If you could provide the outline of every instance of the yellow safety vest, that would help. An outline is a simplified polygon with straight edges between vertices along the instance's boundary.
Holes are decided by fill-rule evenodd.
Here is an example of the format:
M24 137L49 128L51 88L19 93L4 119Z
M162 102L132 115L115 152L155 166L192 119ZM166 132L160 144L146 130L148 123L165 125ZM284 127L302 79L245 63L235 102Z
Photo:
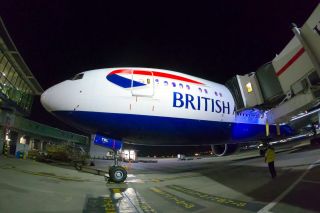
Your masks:
M274 149L268 148L265 154L266 162L267 163L273 162L275 159L275 151L273 150Z

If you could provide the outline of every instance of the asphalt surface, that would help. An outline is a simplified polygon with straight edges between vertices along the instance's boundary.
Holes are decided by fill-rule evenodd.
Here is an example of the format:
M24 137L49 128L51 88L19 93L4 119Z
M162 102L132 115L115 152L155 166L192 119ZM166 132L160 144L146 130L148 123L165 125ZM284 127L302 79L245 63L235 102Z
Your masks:
M129 176L125 183L119 184L107 182L103 176L95 175L56 165L50 165L29 160L22 160L0 156L0 212L320 212L320 160L320 148L306 146L288 151L277 153L276 162L277 178L271 179L268 169L262 158L257 156L257 150L220 158L206 158L182 161L175 159L158 159L157 163L123 163L128 168ZM95 160L96 168L105 169L110 165L111 161Z

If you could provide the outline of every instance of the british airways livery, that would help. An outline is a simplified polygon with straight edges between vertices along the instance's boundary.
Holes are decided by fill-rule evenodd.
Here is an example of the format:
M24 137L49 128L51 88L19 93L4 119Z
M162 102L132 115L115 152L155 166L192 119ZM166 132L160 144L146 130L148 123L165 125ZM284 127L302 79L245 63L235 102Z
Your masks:
M161 69L130 67L101 69L83 72L76 75L71 79L60 83L46 90L41 97L42 104L48 111L72 126L94 135L92 142L94 144L107 145L115 150L120 149L123 142L132 144L177 146L178 145L211 145L213 152L220 156L233 152L240 143L258 139L266 135L267 114L272 110L265 112L251 107L261 106L261 101L245 106L246 110L240 112L235 110L235 100L227 86L182 73ZM310 87L310 96L315 97L318 93L313 92L318 86L315 82L312 71L317 70L320 74L320 68L316 60L320 57L318 25L320 18L320 6L318 6L301 30L293 28L295 36L284 49L272 62L272 69L266 71L270 74L274 73L274 83L278 83L281 91L280 96L278 97L278 90L270 95L268 90L268 100L279 109L288 109L290 103L297 103L297 100L306 100L306 81ZM109 176L116 182L123 182L126 177L126 171L118 165L115 156L115 165L109 169ZM290 108L290 116L305 110L318 103L316 98L303 105L292 104L297 108ZM280 132L285 135L291 135L295 132L288 125L281 125ZM279 110L270 116L277 115L278 121L283 121L284 114ZM269 128L270 135L275 135L277 131L275 125ZM279 98L280 104L276 100L274 96ZM304 99L298 99L303 95ZM285 75L280 75L286 71Z
M41 97L41 102L46 109L69 124L90 133L99 133L111 138L120 139L127 143L151 145L188 145L221 144L235 143L252 139L265 135L265 123L266 117L263 111L255 110L249 110L236 114L234 100L229 90L223 85L181 73L165 70L146 68L131 68L115 68L94 70L80 73L72 78L54 86L45 91ZM275 132L275 128L271 127L271 132Z
M223 85L181 73L166 70L145 68L126 67L128 68L117 68L101 69L83 72L76 75L71 79L60 83L46 90L41 97L42 104L48 111L67 123L86 132L96 135L92 143L99 145L107 144L116 151L119 142L148 145L211 145L213 152L220 156L234 152L240 142L256 139L265 135L265 129L266 117L264 112L252 109L239 113L234 112L235 102L228 88ZM116 182L122 182L126 179L127 173L125 169L118 165L115 156L115 165L109 169L109 177ZM283 133L290 133L288 126L281 126ZM272 126L270 130L271 134L276 132L276 128Z

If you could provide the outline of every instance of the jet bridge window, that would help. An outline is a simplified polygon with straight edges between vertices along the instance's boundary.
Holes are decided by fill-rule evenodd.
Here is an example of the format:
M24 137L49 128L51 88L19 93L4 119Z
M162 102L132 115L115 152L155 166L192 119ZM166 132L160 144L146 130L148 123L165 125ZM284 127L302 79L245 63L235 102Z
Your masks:
M79 80L83 78L84 74L82 73L76 75L70 80Z

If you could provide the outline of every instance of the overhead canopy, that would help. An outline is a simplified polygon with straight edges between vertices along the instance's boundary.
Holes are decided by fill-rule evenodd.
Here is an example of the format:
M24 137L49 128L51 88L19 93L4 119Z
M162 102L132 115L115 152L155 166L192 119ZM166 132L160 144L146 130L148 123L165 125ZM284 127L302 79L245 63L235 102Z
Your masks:
M42 94L43 90L39 83L33 75L29 68L21 56L11 38L0 16L0 46L1 50L3 50L8 59L16 69L17 72L21 77L28 85L34 94L34 95L38 95Z

